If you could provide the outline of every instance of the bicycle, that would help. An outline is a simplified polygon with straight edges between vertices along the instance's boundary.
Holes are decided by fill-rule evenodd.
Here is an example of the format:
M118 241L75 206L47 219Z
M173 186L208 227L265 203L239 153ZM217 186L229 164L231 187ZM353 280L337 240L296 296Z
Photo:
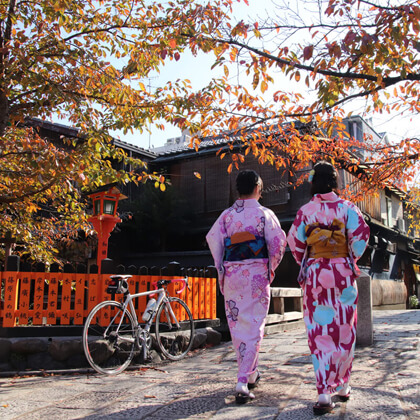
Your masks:
M91 367L99 373L113 375L123 372L137 356L141 357L145 360L154 343L150 334L152 325L155 319L155 336L157 346L165 357L170 360L180 360L190 351L194 336L194 324L192 314L186 303L179 298L170 296L167 287L170 283L182 281L185 286L176 293L181 293L188 286L188 277L168 280L161 279L153 284L158 289L139 293L131 294L129 290L128 280L132 275L112 275L106 293L125 295L121 302L114 300L101 302L92 309L87 318L84 326L82 339L85 355ZM143 316L144 326L139 323L133 302L136 297L158 295L154 308L150 308L150 299ZM147 320L146 312L149 316Z

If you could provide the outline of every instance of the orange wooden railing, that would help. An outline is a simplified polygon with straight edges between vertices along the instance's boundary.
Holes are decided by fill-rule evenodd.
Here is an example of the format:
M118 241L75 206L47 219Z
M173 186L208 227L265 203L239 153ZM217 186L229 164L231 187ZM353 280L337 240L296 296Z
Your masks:
M69 273L57 272L20 272L6 271L0 273L1 286L0 327L55 325L82 325L90 311L96 304L104 300L110 300L111 296L105 292L110 274ZM178 296L188 304L195 320L204 319L216 319L216 279L211 277L203 277L199 276L203 271L195 270L197 277L189 277L190 290L186 289L180 294L174 293L182 288L181 283L173 283L167 288L172 296ZM182 276L145 275L133 275L129 281L131 294L153 289L152 283L161 278L178 278ZM135 305L137 315L140 319L146 305L146 297L136 298Z

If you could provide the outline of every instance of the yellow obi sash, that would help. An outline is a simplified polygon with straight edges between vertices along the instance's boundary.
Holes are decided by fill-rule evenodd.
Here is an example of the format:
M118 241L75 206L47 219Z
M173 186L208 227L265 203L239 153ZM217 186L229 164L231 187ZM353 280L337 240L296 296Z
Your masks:
M343 222L337 219L334 219L331 225L327 226L320 223L314 223L306 226L305 231L307 238L307 244L309 247L309 258L334 258L347 257L349 256L347 242L345 234L345 226Z

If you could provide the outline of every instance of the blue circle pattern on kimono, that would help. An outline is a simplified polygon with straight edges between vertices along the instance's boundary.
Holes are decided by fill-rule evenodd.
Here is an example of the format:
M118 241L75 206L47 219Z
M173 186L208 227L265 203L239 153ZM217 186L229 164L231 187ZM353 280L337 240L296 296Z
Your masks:
M298 228L297 231L297 237L301 242L305 242L307 238L305 230L306 225L303 221Z
M357 297L357 291L355 287L351 286L350 286L345 289L344 289L340 298L338 299L345 305L353 305Z
M352 245L352 249L356 257L359 257L363 255L364 251L366 248L366 241L362 240L361 240L354 242Z
M357 213L357 212L352 209L348 209L347 216L348 216L346 225L347 229L354 230L359 226L359 217Z
M322 305L318 305L315 310L314 313L313 318L315 322L322 326L330 324L333 320L335 315L335 312L333 308Z
M314 369L316 372L319 368L319 361L316 356L317 355L312 354L311 356Z

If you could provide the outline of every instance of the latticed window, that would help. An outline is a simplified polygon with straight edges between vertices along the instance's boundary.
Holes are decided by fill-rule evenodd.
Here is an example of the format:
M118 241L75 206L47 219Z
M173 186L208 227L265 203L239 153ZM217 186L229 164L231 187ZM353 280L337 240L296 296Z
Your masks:
M213 154L208 156L185 160L179 162L171 168L171 173L176 174L172 179L172 183L190 203L196 213L211 212L220 212L232 205L237 196L236 187L235 183L238 172L235 168L229 175L227 168L231 162L227 155L223 160ZM288 174L283 174L282 171L277 171L272 165L261 165L255 159L247 157L246 161L240 165L240 170L247 169L252 169L259 173L264 182L264 187L262 204L266 206L273 206L287 203L288 199ZM199 174L198 178L195 174Z
M204 160L200 158L201 159L195 159L182 161L179 165L179 187L182 194L189 201L195 212L200 213L205 212L205 188L202 176L204 171ZM195 175L195 173L200 174L200 178Z
M255 168L250 168L256 170L260 175L263 181L264 186L263 195L263 199L262 204L268 207L287 203L288 199L288 190L287 186L288 182L288 173L289 172L285 171L284 175L282 170L276 171L274 167L266 164L267 165L259 165Z
M210 212L217 211L221 211L227 208L232 203L235 198L235 183L236 173L232 171L231 175L227 172L227 168L230 162L227 158L221 159L217 157L213 157L208 159L207 159L204 179L206 195L206 211Z

